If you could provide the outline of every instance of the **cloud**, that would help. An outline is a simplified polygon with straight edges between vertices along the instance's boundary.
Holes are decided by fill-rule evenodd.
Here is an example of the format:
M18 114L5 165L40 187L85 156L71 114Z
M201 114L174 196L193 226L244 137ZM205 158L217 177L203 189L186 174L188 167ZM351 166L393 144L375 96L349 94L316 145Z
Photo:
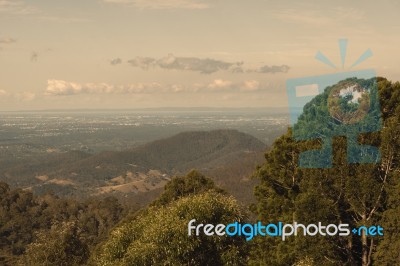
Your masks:
M5 102L11 102L9 101L16 100L22 102L27 102L32 101L36 98L36 94L32 92L27 91L12 93L2 89L0 89L0 101Z
M210 83L205 86L197 84L198 88L198 91L209 92L253 92L260 91L261 87L260 82L259 82L255 80L251 80L240 82L234 82L226 80L218 79L216 79Z
M117 4L131 6L141 9L206 9L210 6L202 1L190 0L150 0L152 1L146 0L103 0L103 2L113 4Z
M3 97L8 95L8 92L4 90L0 89L0 97Z
M265 65L261 67L255 72L262 73L287 73L289 71L290 67L286 65L276 66L278 65L267 66L269 65Z
M117 65L122 63L122 59L118 58L117 58L110 60L110 64L113 65Z
M1 37L0 40L0 44L8 44L15 43L16 41L16 39L7 37Z
M218 60L212 59L206 58L208 59L201 59L193 57L176 57L171 54L166 57L162 58L157 61L159 67L165 69L179 70L183 70L199 72L203 74L210 74L216 72L220 70L227 70L236 63L230 63Z
M227 80L217 79L207 85L207 88L211 90L224 90L232 88L233 82Z
M142 83L132 84L124 86L118 86L112 85L105 83L87 83L83 84L72 82L65 81L61 80L48 80L47 88L45 94L49 96L62 96L82 94L116 94L139 93L146 93L161 92L166 90L158 83Z
M230 69L228 68L234 64L212 59L205 59L178 57L169 56L159 61L159 66L162 68L167 69L186 70L198 72L205 74L208 74L216 72L220 70L225 70Z
M287 73L290 69L291 68L287 65L279 65L281 66L276 65L268 66L270 65L265 65L258 68L247 68L249 69L244 68L241 66L237 66L237 67L232 69L232 72L235 73L245 73L243 72L252 73L261 73L265 74L272 73L270 74L281 73Z
M179 57L169 54L170 55L158 59L151 57L137 57L127 61L131 66L140 68L144 70L148 70L152 68L158 68L170 70L191 71L203 74L211 74L220 71L228 71L234 73L286 73L289 71L290 67L286 65L279 66L275 65L270 66L266 65L256 69L250 69L245 67L243 62L228 62L220 60L205 58L205 59L193 57Z
M146 70L150 68L151 67L155 67L156 65L156 59L148 57L136 57L136 58L129 60L128 63L132 65L130 66L137 67L141 68L145 70Z
M83 84L74 82L70 82L62 80L48 80L45 95L48 96L65 96L85 94L141 94L164 93L195 93L202 92L206 93L229 92L254 92L263 90L261 84L255 80L251 80L240 82L236 82L220 79L216 79L208 83L196 83L191 85L175 84L161 84L156 82L142 83L137 83L125 85L114 85L106 83L85 83Z
M241 89L242 91L251 92L255 91L260 90L260 82L259 82L255 80L248 80L250 81L246 81L242 84Z
M0 0L0 13L2 13L14 15L27 15L37 13L38 11L36 8L26 4L25 2L18 0Z
M242 63L234 63L217 60L208 58L204 59L192 57L177 57L170 53L168 56L158 59L150 57L137 57L128 61L129 64L134 67L138 67L147 70L150 68L158 67L163 69L174 70L180 70L198 72L204 74L210 74L222 70L228 70L232 67L238 66Z

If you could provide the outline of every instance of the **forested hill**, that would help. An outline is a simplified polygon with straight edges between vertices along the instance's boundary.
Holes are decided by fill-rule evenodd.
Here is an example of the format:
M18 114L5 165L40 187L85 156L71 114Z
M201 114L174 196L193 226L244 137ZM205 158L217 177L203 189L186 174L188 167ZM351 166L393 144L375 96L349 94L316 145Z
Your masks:
M204 167L211 162L217 160L219 161L230 155L240 152L251 151L261 151L265 150L265 144L250 135L234 130L217 130L213 131L184 132L169 138L158 140L136 148L130 149L120 152L104 152L86 159L81 163L88 165L115 165L134 164L140 167L160 170L169 173L181 172L193 168ZM82 164L79 168L86 167Z
M263 265L291 265L301 260L306 265L399 265L400 235L399 225L400 219L400 119L400 82L393 83L383 78L377 78L375 84L373 80L352 80L362 85L367 83L379 93L379 103L370 98L370 109L364 108L362 100L355 104L351 97L344 97L332 103L329 97L331 91L341 87L342 83L327 88L324 93L318 96L305 106L303 115L299 117L298 123L285 134L276 140L272 148L266 155L266 161L257 173L262 183L254 190L258 201L257 210L260 220L267 222L303 223L342 224L349 224L351 229L363 226L380 225L385 229L384 237L352 234L346 237L306 237L300 236L284 241L272 238L259 238L252 255L255 263ZM349 145L356 144L376 146L381 154L379 159L370 147L361 151L349 149ZM300 167L301 152L322 149L320 153L309 153L308 162ZM347 117L342 113L329 112L328 105L341 105L342 110L348 107ZM357 110L369 110L362 115L366 118L358 123L351 123L359 114ZM355 162L357 158L375 160ZM377 104L381 105L378 111L372 107ZM316 163L320 163L321 167L309 167ZM351 140L355 133L359 133L355 139ZM333 140L327 141L327 136ZM331 118L336 115L336 119Z
M242 179L246 179L252 172L257 164L261 164L266 145L254 137L235 130L215 130L211 131L185 132L168 138L155 141L136 148L129 148L123 151L110 151L92 155L75 152L64 153L40 158L4 168L0 174L3 180L13 186L29 188L36 194L41 194L50 190L60 195L73 196L103 195L110 194L129 198L140 203L146 203L155 198L169 179L176 175L183 174L192 169L197 169L211 176L215 176L217 183L246 201L252 196L252 189L251 182L243 189Z

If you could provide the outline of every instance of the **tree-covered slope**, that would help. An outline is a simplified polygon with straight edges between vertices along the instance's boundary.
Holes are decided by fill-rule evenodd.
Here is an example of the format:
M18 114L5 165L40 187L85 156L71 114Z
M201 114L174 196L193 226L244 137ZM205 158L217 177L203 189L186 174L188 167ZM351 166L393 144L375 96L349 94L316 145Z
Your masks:
M301 152L323 147L322 141L317 139L309 140L295 140L294 134L314 132L319 128L322 135L329 133L324 120L328 115L329 88L305 106L304 111L297 124L284 135L276 140L272 148L265 155L265 163L259 168L257 174L262 183L254 189L258 201L256 208L260 220L267 222L303 223L308 224L313 223L334 224L347 223L352 228L364 225L381 225L385 231L384 237L375 237L352 235L345 237L299 236L291 238L284 242L275 238L259 238L254 246L253 265L290 265L303 260L312 261L317 265L396 265L400 262L398 248L400 244L398 223L400 215L399 205L400 137L400 84L391 82L382 78L378 78L379 103L384 126L380 131L360 134L357 139L358 143L367 144L379 147L381 159L378 163L348 163L348 143L347 137L335 136L332 143L333 168L299 168L299 159Z

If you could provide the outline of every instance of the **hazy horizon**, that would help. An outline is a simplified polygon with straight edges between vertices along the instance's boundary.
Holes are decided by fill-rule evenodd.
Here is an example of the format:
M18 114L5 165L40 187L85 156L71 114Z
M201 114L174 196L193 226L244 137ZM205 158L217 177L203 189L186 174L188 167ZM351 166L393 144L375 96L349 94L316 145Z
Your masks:
M19 112L80 112L78 111L86 112L119 112L150 111L169 111L186 112L184 111L197 112L228 111L233 111L268 112L281 112L288 113L289 111L288 107L281 106L279 107L208 107L204 106L190 107L181 106L183 107L163 106L158 107L153 107L131 108L68 108L40 109L36 109L28 110L30 109L22 110L4 110L0 111L0 113Z

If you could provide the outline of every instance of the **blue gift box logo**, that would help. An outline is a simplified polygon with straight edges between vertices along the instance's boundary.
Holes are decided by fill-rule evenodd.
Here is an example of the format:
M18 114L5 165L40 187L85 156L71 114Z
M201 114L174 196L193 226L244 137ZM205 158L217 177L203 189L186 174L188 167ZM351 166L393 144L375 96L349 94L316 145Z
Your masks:
M289 79L286 86L289 104L290 119L293 137L296 140L303 141L321 139L321 148L317 150L309 150L301 153L299 159L299 166L303 168L332 168L333 157L332 138L338 136L345 136L347 140L347 163L377 163L380 159L380 153L377 147L359 143L358 138L360 134L379 131L382 127L378 90L375 71L371 69L366 70L343 72L326 75ZM344 63L347 40L339 40L342 58L342 66ZM318 51L316 58L330 66L337 67ZM373 54L368 49L352 66L358 64Z

